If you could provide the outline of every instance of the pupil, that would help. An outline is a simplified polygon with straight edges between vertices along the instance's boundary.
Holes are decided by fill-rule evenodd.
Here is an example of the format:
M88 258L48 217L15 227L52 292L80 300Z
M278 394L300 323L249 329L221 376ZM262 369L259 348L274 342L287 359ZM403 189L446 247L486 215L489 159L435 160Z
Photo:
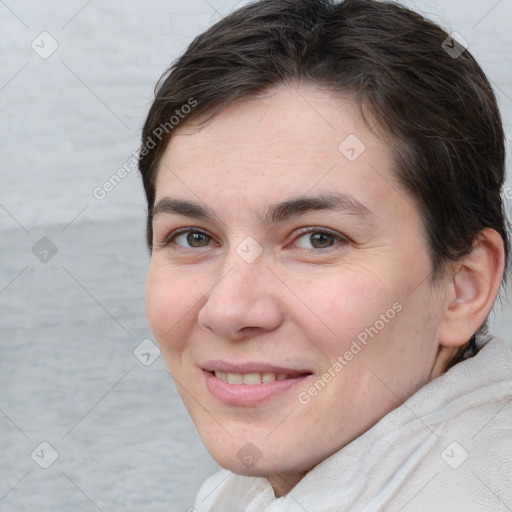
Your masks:
M189 233L187 236L187 242L192 246L200 246L202 241L204 241L205 234L199 233L195 232L197 233Z
M310 238L313 245L313 246L317 247L317 245L315 245L315 241L316 242L323 246L329 242L332 235L327 234L323 233L317 233L312 235L311 236Z

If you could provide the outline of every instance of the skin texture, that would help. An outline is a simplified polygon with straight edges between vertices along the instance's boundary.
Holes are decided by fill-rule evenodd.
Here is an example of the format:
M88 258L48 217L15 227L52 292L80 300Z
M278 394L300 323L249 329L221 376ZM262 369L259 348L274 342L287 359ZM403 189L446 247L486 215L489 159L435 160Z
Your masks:
M499 240L490 232L469 269L462 264L451 267L445 278L434 286L421 217L413 200L394 178L391 148L368 131L354 102L310 87L279 86L265 96L231 105L208 123L190 122L178 127L163 156L156 181L156 202L165 197L195 201L216 211L218 222L162 212L154 218L154 247L147 279L147 311L150 325L185 404L208 450L221 466L241 474L268 477L277 497L287 493L314 466L355 439L442 371L455 352L482 323L497 294L483 283L498 289L503 257L499 253ZM237 363L254 361L311 371L312 375L291 390L253 407L227 406L208 393L201 365L212 358ZM267 205L301 195L310 196L326 192L348 193L372 212L366 217L347 212L314 210L269 226L260 221ZM308 390L366 328L373 326L395 304L401 309L307 404L299 403L298 394ZM352 162L337 148L349 134L355 134L367 148ZM256 240L263 251L252 263L245 262L236 248L248 235ZM171 232L188 226L207 234L194 247L183 234L162 245ZM249 468L237 455L247 442L255 445L262 457ZM337 236L320 240L298 230L315 227L332 229ZM489 269L489 276L475 277L479 268Z

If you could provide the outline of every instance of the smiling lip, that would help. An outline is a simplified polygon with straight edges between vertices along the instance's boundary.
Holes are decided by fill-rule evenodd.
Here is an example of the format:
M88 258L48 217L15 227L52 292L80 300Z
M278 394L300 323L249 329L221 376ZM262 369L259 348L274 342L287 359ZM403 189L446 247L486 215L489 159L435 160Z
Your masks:
M275 365L267 363L250 362L240 363L232 363L220 360L211 360L206 362L202 366L203 369L210 372L221 371L228 373L248 374L249 373L269 373L293 375L301 375L305 373L313 373L307 369L299 369Z
M268 364L252 363L244 363L236 364L215 360L203 364L203 371L207 388L212 395L225 404L237 406L253 406L287 391L296 386L306 378L311 375L311 371L287 368ZM258 374L272 374L279 376L279 380L257 384L251 384L239 383L235 384L229 383L214 374L219 372L239 375Z

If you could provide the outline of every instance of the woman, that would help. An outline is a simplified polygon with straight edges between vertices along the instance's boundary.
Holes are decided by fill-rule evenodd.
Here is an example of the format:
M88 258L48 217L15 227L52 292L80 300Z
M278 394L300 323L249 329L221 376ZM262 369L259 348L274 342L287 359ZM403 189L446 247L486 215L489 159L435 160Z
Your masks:
M504 181L504 135L495 95L464 42L398 4L369 0L261 0L237 10L197 37L161 80L143 130L140 167L148 203L147 239L151 260L147 281L147 311L150 325L185 404L209 452L224 469L202 486L195 503L197 511L246 511L509 510L512 506L512 390L510 345L486 335L486 320L505 277L509 243L500 191Z

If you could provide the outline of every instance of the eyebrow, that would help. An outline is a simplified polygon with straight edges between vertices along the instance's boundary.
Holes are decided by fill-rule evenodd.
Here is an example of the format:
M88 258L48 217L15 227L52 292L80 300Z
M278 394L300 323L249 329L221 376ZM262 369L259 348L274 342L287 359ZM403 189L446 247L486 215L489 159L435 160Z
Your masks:
M262 215L258 215L259 220L264 224L270 226L297 216L303 215L313 210L328 210L347 215L352 215L363 218L371 217L373 212L353 196L345 193L324 193L324 194L293 197L284 201L272 204L267 207ZM218 223L221 222L213 209L191 201L164 197L155 204L153 210L153 218L162 213L175 214Z

